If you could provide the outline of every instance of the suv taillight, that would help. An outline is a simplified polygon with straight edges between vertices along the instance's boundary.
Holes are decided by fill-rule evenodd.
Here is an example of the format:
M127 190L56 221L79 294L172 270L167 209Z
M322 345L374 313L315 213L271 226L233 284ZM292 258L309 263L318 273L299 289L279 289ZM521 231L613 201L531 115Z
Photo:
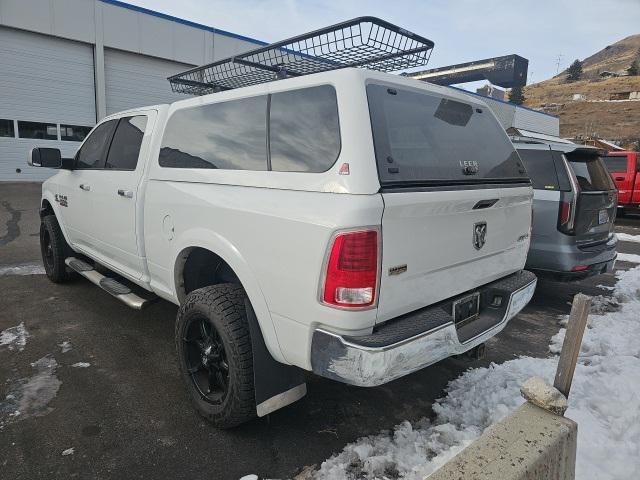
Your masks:
M322 300L326 304L344 308L356 308L369 307L375 303L379 260L378 230L366 230L341 233L334 237L326 267Z
M558 230L566 234L571 235L573 234L576 211L576 195L569 192L561 192L560 203L559 201L558 224Z

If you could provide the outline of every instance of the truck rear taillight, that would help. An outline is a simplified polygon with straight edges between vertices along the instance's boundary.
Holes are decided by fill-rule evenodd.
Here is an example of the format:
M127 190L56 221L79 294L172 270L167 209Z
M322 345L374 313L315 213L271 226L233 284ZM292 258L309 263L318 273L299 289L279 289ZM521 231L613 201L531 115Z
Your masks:
M375 230L341 232L334 238L330 253L327 261L322 298L324 303L343 308L359 308L372 306L376 300L376 290L378 281L379 249L379 232Z

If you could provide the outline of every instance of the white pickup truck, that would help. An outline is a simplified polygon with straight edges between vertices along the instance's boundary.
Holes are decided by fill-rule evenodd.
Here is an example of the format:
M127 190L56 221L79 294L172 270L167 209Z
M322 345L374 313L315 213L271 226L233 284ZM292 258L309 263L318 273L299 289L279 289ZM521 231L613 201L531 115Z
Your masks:
M43 185L40 238L47 275L56 283L79 273L133 308L143 308L151 293L179 306L175 332L178 362L196 410L220 427L230 427L281 408L305 395L304 370L356 386L378 386L454 355L481 347L530 301L536 285L535 275L523 270L530 239L532 188L517 153L489 108L459 91L385 73L350 68L265 83L111 115L94 127L73 159L62 159L58 150L33 148L30 164L60 170Z

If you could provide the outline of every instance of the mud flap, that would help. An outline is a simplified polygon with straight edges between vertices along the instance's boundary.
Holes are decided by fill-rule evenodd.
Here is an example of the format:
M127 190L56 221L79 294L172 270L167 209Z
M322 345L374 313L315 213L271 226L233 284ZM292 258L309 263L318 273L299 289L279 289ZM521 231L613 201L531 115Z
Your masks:
M245 299L246 312L250 330L253 354L254 385L257 415L262 417L294 402L306 395L306 386L303 370L297 367L283 364L273 359L266 346L256 317L249 301Z

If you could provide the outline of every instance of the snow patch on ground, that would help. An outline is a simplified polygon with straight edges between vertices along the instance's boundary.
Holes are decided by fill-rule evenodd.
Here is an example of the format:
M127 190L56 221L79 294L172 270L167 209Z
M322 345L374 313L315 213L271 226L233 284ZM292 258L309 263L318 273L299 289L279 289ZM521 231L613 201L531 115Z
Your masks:
M640 243L640 235L633 235L625 233L616 233L618 240L621 241L631 242Z
M600 480L640 478L640 341L640 267L624 272L616 272L619 279L609 306L598 296L594 306L600 313L591 312L577 366L566 415L579 423L578 437L577 478L581 480L596 479ZM430 474L476 439L487 427L501 419L524 402L519 393L520 386L530 377L537 375L552 383L557 365L557 357L539 358L522 357L502 364L470 370L448 384L447 396L434 403L435 420L423 419L413 423L406 421L389 431L359 439L323 463L320 468L306 477L317 480L402 478L416 480ZM566 332L563 328L552 340L550 350L559 351Z
M62 383L55 374L58 364L52 356L46 355L30 365L37 371L33 376L16 380L9 386L9 391L4 400L0 402L0 428L9 423L32 417L45 415L52 410L48 405L55 397Z
M64 341L61 343L57 345L61 348L61 353L66 353L71 350L72 350L72 345L70 341Z
M617 255L617 260L620 261L624 261L634 263L640 263L640 255L635 254L621 253L619 252Z
M88 362L78 362L74 364L73 363L72 367L79 368L87 368L91 366L92 365Z
M14 350L23 351L26 345L27 339L30 335L26 329L23 321L19 325L8 328L0 333L0 346L6 346L10 350Z
M19 275L33 275L44 274L46 273L44 267L40 264L22 264L18 265L0 266L0 276Z

